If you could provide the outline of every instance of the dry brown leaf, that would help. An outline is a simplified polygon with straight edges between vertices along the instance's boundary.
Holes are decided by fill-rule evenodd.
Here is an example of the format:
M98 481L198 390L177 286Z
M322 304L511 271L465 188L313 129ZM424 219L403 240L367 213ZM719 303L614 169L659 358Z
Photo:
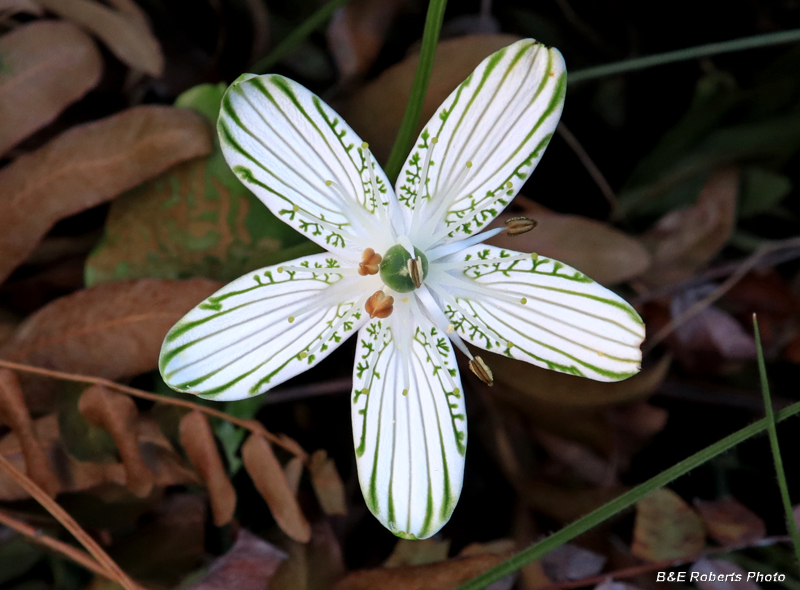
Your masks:
M335 462L329 457L324 449L320 449L312 454L309 469L312 484L321 507L327 515L343 515L347 514L344 485L336 468Z
M540 479L531 478L521 484L520 488L520 496L528 505L559 522L566 524L574 521L614 499L629 489L624 486L617 486L604 488L592 487L562 487Z
M665 488L661 488L637 502L631 553L637 557L652 561L671 559L684 559L699 555L705 543L705 527L701 519L677 493Z
M345 575L345 566L341 546L328 520L316 521L312 526L311 540L305 544L290 540L283 547L289 555L289 559L282 563L269 585L269 590L328 590Z
M208 490L212 509L213 519L216 526L222 526L230 522L233 518L236 505L236 492L228 477L216 445L213 433L206 417L199 410L193 410L181 419L179 430L181 443L188 457L200 475Z
M45 8L87 29L99 37L120 60L131 67L145 72L151 76L158 77L162 74L164 66L164 58L158 41L148 28L142 27L141 22L92 0L36 0Z
M604 556L598 554L573 544L565 544L549 552L541 557L541 562L546 575L555 582L563 582L579 580L597 575L604 567L606 560Z
M279 527L290 537L296 541L306 543L311 539L311 529L295 497L295 493L286 478L282 468L269 442L259 435L253 434L247 440L242 447L241 453L245 468L253 481L256 488L267 503Z
M18 438L25 464L25 471L30 478L46 492L49 496L54 497L58 492L60 485L57 477L51 468L47 457L35 434L32 420L26 406L23 393L18 379L15 373L4 368L0 368L0 419Z
M235 544L228 552L212 564L206 576L199 582L191 586L186 590L264 590L271 586L270 581L281 563L287 559L287 555L282 551L258 537L243 529L239 533Z
M386 162L404 114L420 55L413 55L396 65L384 71L378 78L355 93L346 104L337 107L343 117L363 139L369 143L371 151L380 162ZM418 132L452 91L470 74L485 57L517 41L519 37L508 35L476 35L441 41L438 45L429 85L422 110Z
M50 123L69 105L82 97L98 83L103 69L102 59L92 39L76 27L68 23L51 21L41 21L22 26L0 38L0 52L4 64L0 71L0 155L23 139ZM5 11L0 4L0 13Z
M542 256L558 260L579 270L594 280L604 285L616 284L630 279L644 272L650 264L650 255L640 242L606 223L579 216L556 213L537 205L525 214L539 222L536 228L524 234L511 237L502 233L486 242L499 247L526 252L535 252ZM504 214L492 226L501 228L512 215Z
M386 34L400 8L404 5L406 0L352 0L335 12L327 30L328 43L342 77L346 80L365 75L373 64L383 46Z
M639 399L653 392L664 379L670 366L669 357L662 358L655 366L643 370L638 374L624 381L607 383L590 380L537 367L498 355L484 353L484 359L494 372L495 380L513 388L519 393L531 396L539 400L563 406L587 408L605 406Z
M694 504L707 528L709 536L724 546L730 546L751 543L766 537L766 527L763 519L730 495L715 501L704 501L696 499Z
M150 30L150 22L146 12L133 0L107 0L108 4L114 7L118 12L126 17L130 20L146 30Z
M137 375L157 368L161 344L168 330L195 305L218 289L221 284L203 279L176 281L152 279L106 283L57 299L32 315L20 325L13 338L0 349L0 358L60 370L114 379ZM28 405L33 412L51 408L57 388L53 380L27 376L22 379Z
M395 590L453 590L463 583L485 572L508 558L510 554L495 555L485 554L469 557L460 557L433 564L357 571L353 572L333 587L333 590Z
M115 443L126 472L128 488L137 496L143 498L149 496L153 488L154 480L152 473L145 462L138 444L137 433L138 410L133 400L126 395L112 391L96 384L86 389L79 400L79 410L87 421L109 432Z
M300 457L294 457L288 461L284 467L284 474L289 488L295 496L297 495L303 471L304 464Z
M20 157L0 172L0 283L32 252L41 239L56 221L102 203L156 175L178 162L209 153L211 149L210 131L201 116L188 110L162 106L139 106L99 121L74 127L54 139L37 151Z
M0 0L0 16L13 15L19 13L24 13L39 16L43 15L43 9L33 0Z
M736 168L724 168L713 173L703 186L696 205L671 212L660 219L654 228L642 236L642 242L652 250L652 265L642 277L648 284L655 286L676 283L691 277L696 270L711 261L727 242L735 225L740 179L740 171Z
M124 490L128 478L123 464L94 463L74 460L67 452L61 440L57 414L51 414L33 421L34 433L50 462L51 469L58 475L60 487L59 493L65 493L83 491L107 484L113 484ZM154 475L156 486L162 487L186 484L199 484L200 481L194 471L183 466L183 462L160 433L156 436L150 436L154 428L142 428L148 421L142 420L139 427L140 435L139 440L144 458ZM0 440L0 453L19 469L24 470L25 466L22 445L16 433L11 432ZM0 501L13 501L27 499L29 495L4 473L0 473Z
M584 445L569 439L555 435L544 430L536 430L535 438L555 461L568 467L572 473L585 482L600 486L619 485L616 475L616 464L608 459L599 455Z

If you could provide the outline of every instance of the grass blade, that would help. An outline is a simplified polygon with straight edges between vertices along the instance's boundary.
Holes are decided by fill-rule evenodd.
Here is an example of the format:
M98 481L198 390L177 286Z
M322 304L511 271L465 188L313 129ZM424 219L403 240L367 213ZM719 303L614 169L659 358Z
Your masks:
M552 550L568 542L618 513L632 506L640 499L740 443L768 429L768 419L763 418L739 430L683 460L576 521L566 526L549 537L529 547L492 569L462 585L456 590L482 590L492 583L518 570ZM779 422L800 413L800 401L774 414L774 419Z
M416 137L416 132L428 86L431 73L437 44L443 20L447 0L431 0L428 9L423 36L420 56L409 99L400 127L391 152L384 169L390 181L395 181L410 150Z
M768 433L779 487L782 501L786 516L787 526L792 539L798 566L800 566L800 538L794 517L777 436L777 432L769 388L759 328L756 314L753 314L754 331L762 393L764 401Z

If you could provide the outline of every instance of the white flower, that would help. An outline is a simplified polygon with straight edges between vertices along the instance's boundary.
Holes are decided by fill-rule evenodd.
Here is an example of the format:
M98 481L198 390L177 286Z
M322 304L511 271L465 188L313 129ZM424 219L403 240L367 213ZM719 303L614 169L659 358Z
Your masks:
M244 75L232 84L224 98L218 125L223 153L235 173L276 215L328 251L252 272L232 282L192 310L167 334L161 354L160 371L171 388L218 400L234 400L260 394L317 364L357 330L358 344L353 375L352 424L361 487L369 509L390 530L401 537L429 538L449 520L461 492L467 438L466 413L454 346L471 359L470 368L490 384L491 372L463 343L555 370L604 381L625 379L639 371L644 330L640 317L625 301L572 268L553 260L479 244L502 230L480 232L509 204L538 162L557 125L565 98L566 72L560 52L524 39L488 57L443 103L421 133L394 190L360 138L333 110L305 88L279 75Z

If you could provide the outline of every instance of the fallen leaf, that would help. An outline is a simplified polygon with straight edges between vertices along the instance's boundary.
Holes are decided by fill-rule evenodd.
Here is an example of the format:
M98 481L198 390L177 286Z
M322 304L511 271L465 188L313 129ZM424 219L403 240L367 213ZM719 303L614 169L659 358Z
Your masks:
M347 515L344 485L340 477L333 459L329 458L325 449L320 449L312 454L309 466L309 472L315 492L323 512L328 515Z
M311 536L311 529L296 499L295 494L285 476L282 468L269 442L257 434L252 434L242 446L242 458L246 469L256 488L267 503L279 527L291 538L302 543L308 542Z
M652 286L676 283L691 277L694 272L712 260L727 242L735 226L740 174L738 168L723 168L713 173L705 183L694 206L672 211L660 219L654 228L642 236L642 242L652 250L652 262L648 271L642 275L642 279Z
M355 93L346 103L339 106L338 110L342 116L365 141L369 142L370 149L379 162L385 162L388 157L405 111L420 55L412 55L393 67L387 69L376 79ZM483 59L502 48L516 42L520 38L512 35L476 35L441 41L437 46L431 77L421 114L419 126L415 133L420 132L423 126L447 97L475 68Z
M122 463L100 463L80 461L72 457L63 445L57 414L51 414L34 420L33 427L34 433L50 462L50 467L57 475L60 486L59 493L78 492L96 488L104 484L113 484L126 491L127 474ZM180 458L164 439L162 435L152 437L152 430L141 426L147 421L143 420L139 427L139 441L145 461L154 475L155 486L163 487L186 484L197 484L201 482L193 471L184 467ZM0 440L0 453L20 470L24 470L25 466L21 443L15 433L11 432ZM28 499L29 495L4 473L0 472L0 501L12 501Z
M76 27L68 23L52 21L38 21L18 28L0 37L0 54L3 66L0 70L0 122L0 156L23 139L50 123L69 105L81 98L98 83L103 69L102 59L91 38ZM4 11L0 5L0 14Z
M705 526L700 518L677 493L665 488L661 488L637 502L631 553L637 557L651 561L691 558L700 554L705 542Z
M448 556L450 548L450 540L441 541L435 538L430 538L418 541L402 539L398 539L392 552L383 564L383 568L389 568L420 565L439 562L446 560Z
M206 417L198 409L186 414L181 420L179 429L181 443L188 457L208 489L215 526L222 526L230 522L233 518L236 505L236 492L228 477L217 448L213 433Z
M87 29L99 37L120 60L131 67L145 72L151 76L158 77L163 73L164 59L159 43L148 28L143 27L140 20L131 19L129 15L114 10L97 2L89 0L36 0L45 8Z
M335 12L331 20L326 33L328 44L338 67L342 79L346 81L365 75L373 64L383 46L386 35L395 17L406 0L352 0Z
M320 520L311 525L311 540L305 544L290 540L283 546L289 556L280 566L270 583L269 590L328 590L345 575L345 566L341 546L328 520Z
M622 282L637 276L646 270L650 263L650 255L639 241L606 223L579 216L556 213L538 205L534 205L525 215L537 221L538 225L533 230L518 236L512 236L502 233L486 242L493 245L523 252L535 252L542 256L555 259L574 267L601 284L610 285ZM506 221L515 215L506 214L500 216L492 227L504 227Z
M287 482L289 488L295 496L297 495L304 466L302 459L299 457L294 457L288 461L284 467L284 476Z
M766 537L766 527L762 518L731 496L727 496L715 501L703 501L698 499L694 499L694 505L707 528L709 536L724 546L732 546L752 543Z
M158 278L204 277L228 282L250 271L308 254L320 252L320 248L274 216L257 198L244 187L228 166L215 138L213 152L205 158L196 158L173 167L115 199L111 206L105 225L103 239L86 262L86 284L90 286L102 282L149 277ZM176 101L176 106L197 111L212 125L217 119L221 99L227 87L223 84L204 84L184 92Z
M547 370L498 355L484 353L484 360L492 368L496 380L523 394L562 406L579 407L600 407L630 401L645 397L654 391L666 376L670 365L670 357L664 357L655 365L624 381L605 383Z
M141 374L157 368L161 344L168 330L195 305L218 289L221 285L204 279L177 281L143 279L136 281L103 284L58 299L27 318L18 328L13 338L0 349L0 358L65 371L114 379ZM29 375L22 378L23 388L31 412L52 409L58 386L53 380Z
M511 554L499 555L486 554L469 557L459 557L433 564L357 571L351 573L331 589L333 590L389 590L454 590L461 584L485 572L508 558Z
M606 562L605 557L583 548L570 544L565 544L549 552L540 558L545 572L550 579L556 582L574 581L594 576L601 572Z
M760 586L755 582L748 579L748 573L736 564L722 559L710 559L703 557L694 563L689 570L689 579L702 590L760 590Z
M555 435L543 430L536 430L535 438L555 461L568 467L572 473L585 482L600 486L618 485L615 465L606 458L600 456L592 450L581 444L571 440Z
M11 15L19 13L23 13L40 16L44 13L43 9L33 0L0 0L0 14Z
M102 386L96 385L86 389L81 396L79 403L79 411L89 422L109 432L115 443L126 471L127 486L137 497L144 498L150 495L154 484L153 475L145 462L139 447L136 430L138 414L135 402L127 395L114 392Z
M114 7L118 12L126 17L131 21L137 24L144 29L150 29L150 23L146 12L133 0L107 0L107 3Z
M212 147L208 128L202 118L189 111L161 106L139 106L98 121L74 127L60 135L38 150L20 157L0 171L0 282L32 252L41 239L56 221L107 201L178 162L209 153Z
M55 497L59 488L59 482L49 463L47 456L36 436L31 418L27 408L19 381L15 373L5 368L0 368L0 419L18 438L25 464L25 473L51 497Z
M564 487L539 479L528 479L520 484L519 490L520 496L528 505L555 520L564 524L572 522L614 499L629 489L622 486L601 488L595 487Z
M243 529L239 533L235 544L228 552L212 564L207 575L198 583L191 586L186 590L263 590L270 587L270 581L281 563L288 558L286 554L260 538Z

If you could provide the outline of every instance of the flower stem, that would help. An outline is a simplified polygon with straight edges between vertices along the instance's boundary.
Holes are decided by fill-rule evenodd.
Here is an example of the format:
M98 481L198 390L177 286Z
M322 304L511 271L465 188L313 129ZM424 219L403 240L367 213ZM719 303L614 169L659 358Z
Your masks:
M787 521L787 527L792 539L798 566L800 566L800 538L792 508L777 435L776 424L773 411L762 347L759 327L755 312L753 318L754 334L757 351L757 355L761 386L764 402L768 433L775 466L776 473L782 501Z
M390 155L384 169L390 181L394 183L400 171L405 158L412 148L416 135L433 65L436 48L445 12L446 0L430 0L423 35L420 55L407 106Z
M568 75L568 83L572 84L589 80L643 69L651 67L714 55L800 41L800 29L790 30L741 38L729 41L713 43L647 56L640 57L574 71Z
M346 4L350 0L329 0L286 37L267 55L255 63L250 69L254 73L259 74L268 73L279 62L299 45L314 31L326 23L335 11Z
M492 583L513 573L549 552L561 546L620 512L632 506L647 495L751 437L768 430L768 418L762 418L692 455L579 519L571 523L545 539L525 549L499 565L458 587L457 590L482 590ZM781 421L800 413L800 401L774 414L775 421Z

